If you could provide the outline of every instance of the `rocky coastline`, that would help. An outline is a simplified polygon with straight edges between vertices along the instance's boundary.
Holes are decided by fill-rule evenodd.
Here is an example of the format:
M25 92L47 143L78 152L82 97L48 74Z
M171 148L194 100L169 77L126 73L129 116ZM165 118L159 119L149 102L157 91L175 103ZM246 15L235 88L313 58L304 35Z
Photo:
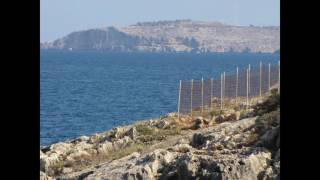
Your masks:
M170 113L164 117L154 120L140 121L131 125L115 128L109 131L89 136L82 136L76 139L57 143L40 148L40 180L61 179L107 179L111 180L130 179L148 180L155 179L228 179L263 180L280 179L280 94L272 93L246 111L235 108L227 108L222 111L212 112L202 117L192 117L184 115L178 119L176 113Z

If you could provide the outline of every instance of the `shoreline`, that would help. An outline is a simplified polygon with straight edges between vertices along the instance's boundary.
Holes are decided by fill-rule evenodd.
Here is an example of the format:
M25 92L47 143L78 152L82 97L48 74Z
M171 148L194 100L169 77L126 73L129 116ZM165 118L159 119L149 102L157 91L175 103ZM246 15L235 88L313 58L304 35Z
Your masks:
M279 173L280 157L279 115L280 109L273 104L275 100L271 98L271 100L266 99L265 102L245 112L241 112L229 109L212 116L196 117L192 118L185 115L178 119L176 113L171 113L160 119L144 120L125 126L119 126L101 133L96 133L91 136L81 136L77 138L53 144L44 148L40 149L40 173L43 179L95 179L99 178L116 179L126 179L142 177L142 179L175 179L179 177L185 179L198 177L223 178L247 178L260 176L269 177L278 177ZM263 111L264 106L273 106L273 111ZM209 167L218 166L220 173ZM238 164L230 164L231 161L242 162ZM267 164L271 160L278 163L272 164ZM269 123L271 117L272 122Z

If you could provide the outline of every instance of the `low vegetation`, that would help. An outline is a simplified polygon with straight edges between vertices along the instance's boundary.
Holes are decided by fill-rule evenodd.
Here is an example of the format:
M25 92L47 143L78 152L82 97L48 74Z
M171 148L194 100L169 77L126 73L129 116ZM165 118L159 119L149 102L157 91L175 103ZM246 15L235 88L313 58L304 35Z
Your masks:
M63 168L65 165L64 161L59 161L54 164L50 166L50 168L52 171L53 175L57 175L61 173Z
M253 145L255 143L259 140L260 135L257 133L254 133L250 134L250 135L246 140L246 144L243 145L249 146Z
M147 147L148 146L142 143L137 143L139 144L131 144L133 145L117 150L119 151L115 151L108 153L105 157L105 159L106 161L111 160L119 159L123 157L131 154L135 152L143 152L141 151Z
M261 103L256 104L253 108L255 110L253 111L254 115L260 116L264 114L269 112L274 111L280 108L280 95L276 90L272 90L274 91L271 91L271 95L264 101Z
M267 148L272 149L277 149L277 139L279 135L280 131L279 132L280 120L280 94L275 91L274 91L261 103L259 103L254 106L254 110L253 112L254 116L258 116L256 123L254 127L254 130L247 140L247 144L245 145L251 145L261 139L261 138L267 131L274 130L274 134L272 135L268 135L273 137L271 142L261 142L260 146L261 145Z
M165 129L157 128L153 128L149 126L145 125L137 125L136 128L138 135L137 139L142 143L150 144L154 141L160 141L167 140L165 139L169 136L180 134L181 130L179 127L175 126L170 126L170 127Z

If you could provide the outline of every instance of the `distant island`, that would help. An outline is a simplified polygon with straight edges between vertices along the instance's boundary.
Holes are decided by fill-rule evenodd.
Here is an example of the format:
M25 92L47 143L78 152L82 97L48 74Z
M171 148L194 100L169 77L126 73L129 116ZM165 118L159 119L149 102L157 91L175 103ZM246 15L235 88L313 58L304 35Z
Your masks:
M266 26L262 27L254 26L238 26L230 25L218 22L208 22L188 20L177 20L175 21L167 21L147 22L139 23L125 27L110 27L86 30L73 32L66 36L51 42L46 42L40 43L40 49L47 49L72 50L91 50L115 52L193 52L197 53L220 52L231 52L276 53L280 52L280 26Z

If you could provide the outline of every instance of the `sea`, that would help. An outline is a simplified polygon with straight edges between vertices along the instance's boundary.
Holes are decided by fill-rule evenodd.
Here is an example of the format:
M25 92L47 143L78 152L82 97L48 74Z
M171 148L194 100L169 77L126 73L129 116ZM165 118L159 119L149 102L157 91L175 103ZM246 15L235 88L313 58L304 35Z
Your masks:
M40 144L43 146L77 137L106 131L118 126L131 124L140 120L146 120L158 118L168 113L177 111L179 80L203 79L218 79L223 71L229 74L236 73L236 67L242 68L258 66L260 62L265 63L278 64L280 56L276 53L207 53L203 54L189 53L116 53L92 51L75 51L41 50L40 55Z

